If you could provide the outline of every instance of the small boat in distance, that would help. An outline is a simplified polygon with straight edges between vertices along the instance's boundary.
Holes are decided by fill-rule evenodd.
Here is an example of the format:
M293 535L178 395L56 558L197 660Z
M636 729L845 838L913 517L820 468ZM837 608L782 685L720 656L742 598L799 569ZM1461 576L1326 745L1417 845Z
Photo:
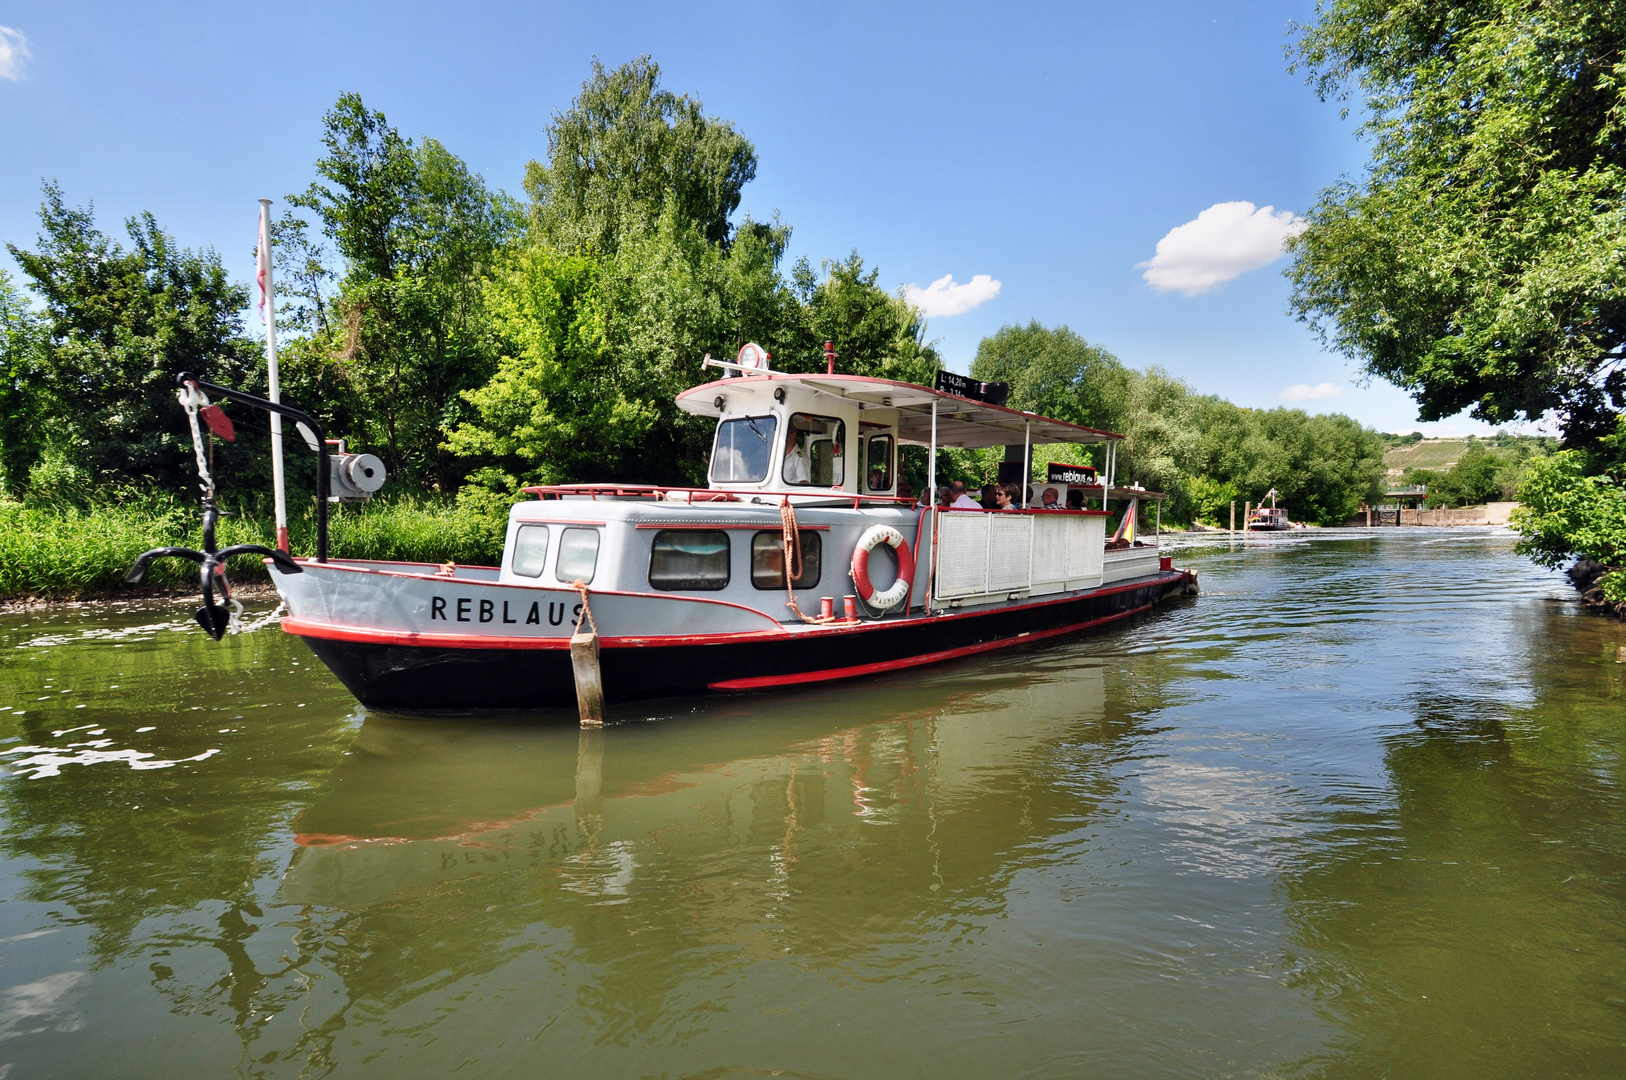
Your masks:
M1289 519L1287 509L1276 506L1277 492L1273 487L1267 494L1271 504L1267 507L1262 505L1251 513L1246 524L1246 531L1287 531L1294 527Z

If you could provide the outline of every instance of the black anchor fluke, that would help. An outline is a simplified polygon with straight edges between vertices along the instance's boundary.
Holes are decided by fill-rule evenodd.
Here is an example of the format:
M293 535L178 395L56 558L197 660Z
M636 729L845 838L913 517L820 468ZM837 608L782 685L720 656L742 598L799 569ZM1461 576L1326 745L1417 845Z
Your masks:
M283 573L303 573L302 568L286 552L256 544L233 545L223 550L216 550L215 529L218 512L212 501L205 499L203 514L204 551L180 547L164 547L150 550L140 555L125 576L125 581L132 585L142 583L152 562L160 558L176 557L189 559L199 564L203 604L195 613L196 620L214 640L221 640L230 624L230 611L215 600L216 576L221 593L229 599L229 590L224 573L225 561L240 555L257 555L271 558L276 568Z

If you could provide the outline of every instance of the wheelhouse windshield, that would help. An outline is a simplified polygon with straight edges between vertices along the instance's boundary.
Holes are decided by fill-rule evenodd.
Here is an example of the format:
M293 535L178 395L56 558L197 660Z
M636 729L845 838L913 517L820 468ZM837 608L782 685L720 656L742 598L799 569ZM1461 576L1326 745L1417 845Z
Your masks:
M722 483L754 483L762 481L768 474L771 459L775 446L776 418L772 415L724 420L718 426L710 473L711 481Z

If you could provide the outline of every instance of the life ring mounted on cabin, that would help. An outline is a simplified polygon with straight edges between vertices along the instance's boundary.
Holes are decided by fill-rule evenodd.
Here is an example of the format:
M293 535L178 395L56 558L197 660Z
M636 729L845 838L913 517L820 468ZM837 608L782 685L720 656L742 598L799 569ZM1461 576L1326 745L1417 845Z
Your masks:
M910 590L914 574L914 559L909 546L901 532L889 526L876 524L862 534L853 552L851 570L856 593L865 605L882 615L904 601ZM898 563L896 580L887 589L877 590L870 579L868 571L869 556L874 549L883 544L893 549Z

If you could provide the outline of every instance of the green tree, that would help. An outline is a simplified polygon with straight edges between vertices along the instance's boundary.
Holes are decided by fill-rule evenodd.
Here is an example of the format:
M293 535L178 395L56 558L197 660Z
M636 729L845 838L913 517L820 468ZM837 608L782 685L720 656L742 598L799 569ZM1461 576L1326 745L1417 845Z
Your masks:
M1362 503L1375 501L1385 474L1382 443L1376 434L1344 415L1312 415L1284 408L1257 413L1264 434L1280 451L1281 473L1271 482L1295 519L1322 525L1338 525L1354 517Z
M1077 424L1116 432L1122 426L1132 374L1113 354L1088 342L1065 325L1050 329L1033 320L1027 326L1007 325L980 341L970 374L980 381L1007 382L1010 386L1010 401L1013 406Z
M530 162L523 184L531 199L531 218L543 239L566 250L589 249L607 254L616 251L624 234L647 232L670 206L680 223L695 223L706 241L726 246L732 238L731 218L739 205L743 187L755 177L757 159L751 143L725 122L706 115L701 101L660 88L660 68L646 55L610 71L594 58L593 73L567 111L556 114L548 128L548 162Z
M50 427L44 404L43 378L46 368L47 324L14 287L8 274L0 268L0 495L21 496L30 472L46 449L46 434Z
M1500 456L1494 453L1481 442L1475 440L1470 443L1454 465L1448 471L1412 470L1407 474L1410 483L1428 485L1427 505L1431 508L1477 505L1499 498L1503 491L1504 462Z
M675 395L717 375L700 367L706 353L729 359L749 339L766 346L778 371L823 370L822 341L837 341L842 372L929 382L940 365L917 310L879 286L878 273L855 254L816 273L804 259L787 279L779 270L791 232L781 221L730 220L756 162L749 143L724 122L706 116L698 102L660 89L657 68L645 58L609 72L597 63L580 96L549 126L549 164L533 164L528 176L533 228L501 257L486 289L486 309L499 360L490 383L461 394L473 413L448 427L447 451L457 454L472 483L468 499L504 498L525 483L594 481L702 483L713 426L676 409Z
M1557 411L1570 443L1590 446L1614 427L1614 414L1626 405L1626 304L1618 284L1626 274L1626 17L1609 0L1453 0L1395 3L1378 0L1326 0L1291 52L1323 99L1358 93L1370 116L1362 131L1372 144L1371 166L1362 182L1345 181L1323 192L1292 248L1293 311L1368 371L1412 392L1423 419L1438 419L1472 406L1474 416L1495 423Z
M480 295L482 277L517 224L517 210L439 142L427 137L416 145L391 126L382 112L368 110L358 95L347 92L324 117L324 156L317 161L318 181L288 201L315 214L344 264L338 295L329 305L322 301L322 275L314 269L303 218L285 216L278 232L293 242L295 295L304 301L313 343L293 352L290 374L309 389L342 383L348 410L338 410L340 429L384 451L396 476L449 489L461 478L461 466L441 444L441 432L464 417L462 392L482 386L496 368Z
M240 317L248 302L246 288L230 281L215 251L180 249L149 213L128 219L126 227L132 246L128 250L96 228L92 207L69 208L56 184L47 183L40 215L42 230L33 252L6 245L44 304L49 337L39 355L37 376L49 419L45 456L89 485L143 481L174 490L193 476L191 444L176 399L175 375L187 370L230 385L252 388L263 385L259 346L244 335ZM220 451L230 460L248 459L242 441Z
M1523 535L1516 548L1544 566L1555 567L1575 557L1593 559L1610 569L1598 582L1605 599L1615 604L1626 604L1626 486L1607 475L1587 475L1587 457L1579 451L1567 450L1535 461L1519 491L1521 506L1514 511L1510 524Z

